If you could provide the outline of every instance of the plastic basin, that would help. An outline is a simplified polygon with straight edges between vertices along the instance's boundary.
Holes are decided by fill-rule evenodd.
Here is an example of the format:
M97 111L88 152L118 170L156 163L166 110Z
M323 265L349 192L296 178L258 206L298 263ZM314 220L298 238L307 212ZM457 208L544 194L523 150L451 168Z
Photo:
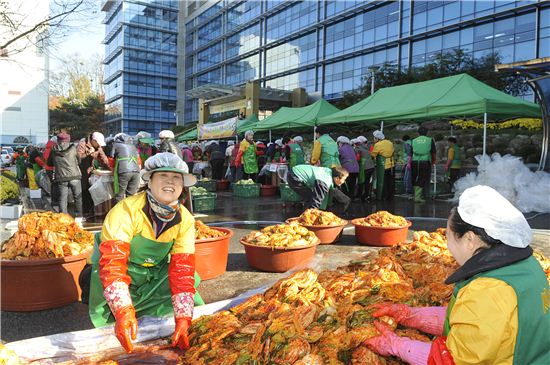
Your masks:
M86 263L86 259L93 252L90 250L81 254L60 258L37 260L0 260L1 294L1 310L23 312L50 309L64 306L80 300L81 291L78 282L78 278Z
M265 196L263 197L271 196L275 196L277 192L277 186L273 185L261 185L260 190L260 196Z
M351 221L355 228L355 236L358 243L371 246L393 246L399 243L406 242L407 238L408 230L412 223L407 220L408 224L406 226L397 228L375 227L361 225L357 223L362 218L358 218Z
M335 242L339 239L344 228L349 222L343 219L344 223L337 225L328 226L322 225L305 225L300 223L300 225L315 233L315 234L319 239L321 244L331 244ZM286 223L290 223L290 222L298 219L298 217L286 219Z
M195 242L195 250L196 270L202 280L208 280L219 276L225 273L228 259L229 243L234 234L231 229L219 227L210 227L213 229L226 233L225 236L207 239L197 240Z
M216 183L216 189L219 191L225 191L229 190L230 185L230 181L226 180L217 180Z
M242 239L239 242L244 246L247 259L250 266L261 271L270 272L285 272L297 266L304 265L310 262L316 251L316 248L319 242L309 246L290 248L275 248L264 246L251 245Z

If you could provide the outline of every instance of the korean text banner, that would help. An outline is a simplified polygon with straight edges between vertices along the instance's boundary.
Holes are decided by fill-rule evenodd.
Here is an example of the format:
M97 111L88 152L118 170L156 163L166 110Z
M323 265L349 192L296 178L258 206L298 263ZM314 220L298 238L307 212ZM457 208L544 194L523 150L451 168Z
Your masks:
M210 139L216 139L229 138L235 135L237 126L237 116L220 122L198 125L199 140Z

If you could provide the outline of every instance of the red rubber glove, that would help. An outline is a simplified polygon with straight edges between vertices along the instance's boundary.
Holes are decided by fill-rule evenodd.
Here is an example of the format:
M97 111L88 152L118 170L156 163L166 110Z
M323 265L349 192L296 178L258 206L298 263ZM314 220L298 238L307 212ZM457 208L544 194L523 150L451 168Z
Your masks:
M133 346L132 341L136 341L137 331L137 321L134 308L131 306L122 308L114 313L116 321L115 328L115 334L124 349L130 354L133 350Z
M192 321L188 318L184 317L185 318L175 318L175 330L172 339L172 347L178 347L182 350L186 350L190 347L189 343L188 334L188 330Z
M377 303L371 306L377 309L372 315L376 318L384 316L389 316L393 318L397 323L406 325L404 322L410 317L411 313L411 309L408 305L404 304L396 304L385 302L387 303Z
M367 339L363 343L368 346L371 350L383 356L393 356L398 355L398 344L400 337L395 334L388 326L379 321L375 321L374 324L376 328L381 334L381 335Z
M173 335L172 346L176 346L183 350L189 349L188 331L193 314L194 304L194 295L196 291L194 286L195 280L194 274L195 270L195 254L180 253L178 254L172 254L168 270L168 275L172 296L172 302L174 311L175 323L175 330Z
M127 272L127 264L130 253L130 244L126 242L113 240L111 241L104 241L99 246L100 255L99 264L99 271L100 279L105 289L115 282L120 280L130 286L131 279Z
M371 350L383 356L397 356L406 362L412 365L423 365L427 364L429 355L430 355L431 343L412 340L410 338L397 336L391 329L381 322L377 321L374 324L376 328L382 335L365 340L364 343Z
M238 167L242 166L242 160L243 150L242 152L239 148L237 155L235 159L235 166Z
M400 324L409 327L418 329L426 333L438 336L442 336L447 307L410 307L405 304L379 303L372 306L378 309L373 313L373 317L389 316L395 319Z

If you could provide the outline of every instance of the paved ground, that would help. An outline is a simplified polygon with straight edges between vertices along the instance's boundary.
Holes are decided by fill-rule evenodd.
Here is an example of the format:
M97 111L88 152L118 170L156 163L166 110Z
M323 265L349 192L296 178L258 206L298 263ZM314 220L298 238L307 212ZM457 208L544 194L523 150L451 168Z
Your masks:
M272 283L279 278L281 274L258 272L248 266L243 248L238 242L239 238L259 226L228 223L235 221L281 221L300 214L302 210L291 207L284 207L279 199L274 197L254 199L233 198L229 192L218 193L217 208L213 213L201 218L204 222L211 223L217 222L234 229L235 233L230 245L227 272L218 278L202 282L199 288L201 294L207 303L233 297L248 290ZM87 306L81 303L75 303L66 307L50 310L26 313L8 312L1 312L0 332L2 341L9 342L38 336L92 328L87 312ZM416 204L405 198L397 197L393 202L353 203L348 218L365 216L380 209L411 218L414 230L432 230L438 227L444 227L448 213L453 204L445 201L430 200L424 204ZM339 266L354 258L360 257L373 248L356 245L353 228L348 227L337 244L319 246L315 257L310 265L317 269ZM539 248L550 257L550 214L538 215L527 215L531 225L535 230L535 239L533 246ZM26 200L26 207L40 208L41 201ZM100 222L88 222L88 225L100 227ZM7 235L5 231L0 233L3 241Z

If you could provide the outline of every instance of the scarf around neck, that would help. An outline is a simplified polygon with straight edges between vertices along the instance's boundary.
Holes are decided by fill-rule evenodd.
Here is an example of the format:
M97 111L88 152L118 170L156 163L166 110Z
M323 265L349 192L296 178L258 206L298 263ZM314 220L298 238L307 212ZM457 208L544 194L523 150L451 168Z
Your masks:
M150 207L158 219L164 222L170 222L176 215L179 209L180 204L179 200L177 200L168 205L159 202L153 195L150 190L147 190L147 198Z

